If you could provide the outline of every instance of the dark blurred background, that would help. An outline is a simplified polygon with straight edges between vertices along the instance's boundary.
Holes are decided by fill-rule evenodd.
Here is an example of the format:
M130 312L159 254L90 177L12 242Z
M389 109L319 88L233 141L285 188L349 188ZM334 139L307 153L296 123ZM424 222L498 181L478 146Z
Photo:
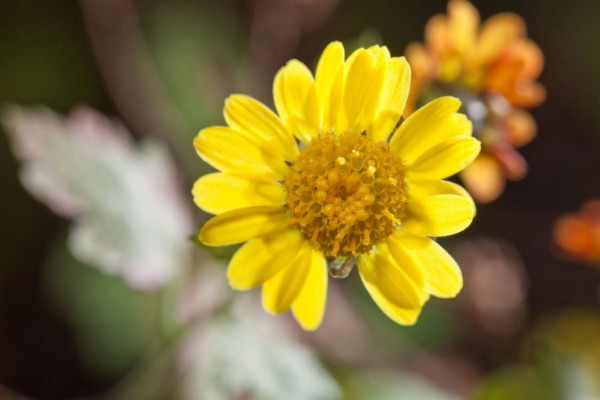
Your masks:
M433 14L446 12L445 0L416 1L310 0L203 1L199 0L110 1L92 0L1 0L0 5L0 103L16 103L24 106L45 105L65 115L76 105L87 104L104 113L122 119L135 137L170 135L169 129L185 132L170 144L189 177L202 169L196 164L190 138L207 124L220 123L222 102L230 92L241 91L256 96L271 105L270 91L273 74L290 58L298 58L312 68L322 49L330 40L380 42L388 46L393 55L401 55L409 42L423 39L423 26ZM594 268L564 261L554 255L551 235L552 225L559 215L578 209L585 200L600 196L600 52L598 47L600 3L593 0L574 0L563 2L505 0L501 1L473 1L483 19L501 11L514 11L527 21L529 36L543 49L546 63L540 80L548 90L547 102L531 111L538 123L538 138L521 150L531 169L521 182L510 182L502 196L492 204L479 206L474 224L460 237L465 240L483 237L512 244L522 258L528 290L525 301L527 322L549 312L571 306L598 307L600 275ZM57 311L55 296L48 289L48 261L57 250L55 244L66 232L69 222L56 216L26 193L18 178L18 164L13 156L8 139L0 136L0 224L0 385L30 396L52 399L86 395L104 390L119 380L136 361L135 350L107 374L87 368L77 347L78 337L64 313ZM506 338L463 336L455 346L477 362L482 371L490 371L512 360L523 329ZM174 100L176 111L153 115L165 100L159 96L146 98L145 71L135 64L145 56L163 81L160 90ZM119 48L120 25L131 10L139 17L140 27L136 40L143 40L145 50L127 55L128 42ZM213 90L202 79L203 74L219 72L222 85ZM182 105L189 93L184 91L185 83L176 80L198 75L193 84L193 99ZM449 242L451 251L460 252L461 243ZM76 302L80 294L75 289L68 301ZM53 286L64 284L60 277L52 277ZM131 113L133 103L142 110ZM252 71L250 82L245 71ZM467 323L459 329L471 329Z

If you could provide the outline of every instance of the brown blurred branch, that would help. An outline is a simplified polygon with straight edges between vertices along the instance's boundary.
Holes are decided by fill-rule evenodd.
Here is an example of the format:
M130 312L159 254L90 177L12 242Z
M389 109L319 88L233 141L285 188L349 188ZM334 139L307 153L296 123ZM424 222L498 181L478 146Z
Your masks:
M179 111L174 107L168 94L152 64L151 58L144 42L135 8L130 0L80 0L81 8L94 54L107 88L116 106L124 119L136 135L161 137L174 148L180 159L187 161L185 155L192 154L191 145L183 149L171 140L168 132L184 133L192 128L187 126Z
M252 9L252 16L249 35L248 54L253 74L261 79L261 82L270 83L262 86L261 98L269 99L271 95L271 88L270 81L278 69L295 54L302 35L305 31L310 31L323 24L328 15L332 12L339 0L255 0L250 2Z

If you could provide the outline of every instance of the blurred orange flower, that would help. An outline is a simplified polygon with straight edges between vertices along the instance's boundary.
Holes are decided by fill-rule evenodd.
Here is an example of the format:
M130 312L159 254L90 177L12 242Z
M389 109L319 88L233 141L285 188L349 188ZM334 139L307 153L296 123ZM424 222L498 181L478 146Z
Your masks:
M546 92L543 86L536 81L542 71L544 60L542 52L537 45L526 37L526 26L521 17L512 13L501 13L490 18L480 26L479 15L475 7L466 0L449 0L447 15L437 15L431 18L425 27L425 43L411 43L406 50L406 55L412 69L411 89L407 105L406 116L433 97L448 93L461 98L466 112L474 124L474 133L482 142L481 154L460 176L478 202L489 202L495 200L503 191L506 179L515 180L523 178L527 171L527 163L515 149L528 143L535 137L537 129L534 118L522 109L539 105L545 98Z
M600 200L589 200L578 213L573 213L567 214L561 217L555 222L553 232L553 238L555 243L558 247L561 255L568 259L594 265L600 265Z

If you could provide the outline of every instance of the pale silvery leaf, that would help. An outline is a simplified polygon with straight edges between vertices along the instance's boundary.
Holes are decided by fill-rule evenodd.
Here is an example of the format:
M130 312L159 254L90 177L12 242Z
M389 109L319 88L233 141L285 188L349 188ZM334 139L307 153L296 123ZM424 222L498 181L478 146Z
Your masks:
M564 359L562 367L562 379L564 383L564 398L571 400L597 400L600 396L600 384L597 378L597 372L593 365L588 365L584 362L578 362L572 359Z
M22 163L20 177L25 187L37 198L58 214L74 220L69 236L69 248L74 255L85 262L97 266L108 273L122 275L132 286L142 289L153 289L162 285L175 275L180 268L187 263L190 251L187 238L192 231L191 218L187 206L182 198L174 166L166 150L158 143L146 141L135 144L123 126L88 108L78 108L66 119L46 109L28 109L13 107L4 113L3 121L12 140L15 155Z
M340 390L337 384L308 348L300 344L281 337L273 338L260 333L251 325L234 318L224 318L208 325L199 327L193 332L184 347L184 365L186 376L183 386L184 390L183 399L225 400L236 398L249 398L259 400L334 400L340 398Z

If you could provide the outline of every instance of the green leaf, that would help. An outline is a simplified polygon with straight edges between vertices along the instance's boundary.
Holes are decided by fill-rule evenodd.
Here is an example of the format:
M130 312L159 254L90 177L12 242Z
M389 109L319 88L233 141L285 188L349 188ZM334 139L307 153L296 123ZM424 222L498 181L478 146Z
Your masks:
M516 399L539 400L557 400L562 399L560 392L555 386L556 382L544 379L542 375L534 368L528 367L510 367L499 371L491 375L486 381L475 397L475 400L512 400Z
M347 376L343 381L346 394L345 400L418 400L422 399L431 400L458 400L458 397L450 393L445 392L423 378L409 373L390 371L371 372L362 374L358 373L353 373Z
M46 272L46 288L52 304L65 319L74 331L82 358L87 366L97 374L110 379L118 378L133 367L159 332L160 293L150 294L136 291L123 282L120 278L106 275L74 258L66 248L64 241L59 241L49 256Z

